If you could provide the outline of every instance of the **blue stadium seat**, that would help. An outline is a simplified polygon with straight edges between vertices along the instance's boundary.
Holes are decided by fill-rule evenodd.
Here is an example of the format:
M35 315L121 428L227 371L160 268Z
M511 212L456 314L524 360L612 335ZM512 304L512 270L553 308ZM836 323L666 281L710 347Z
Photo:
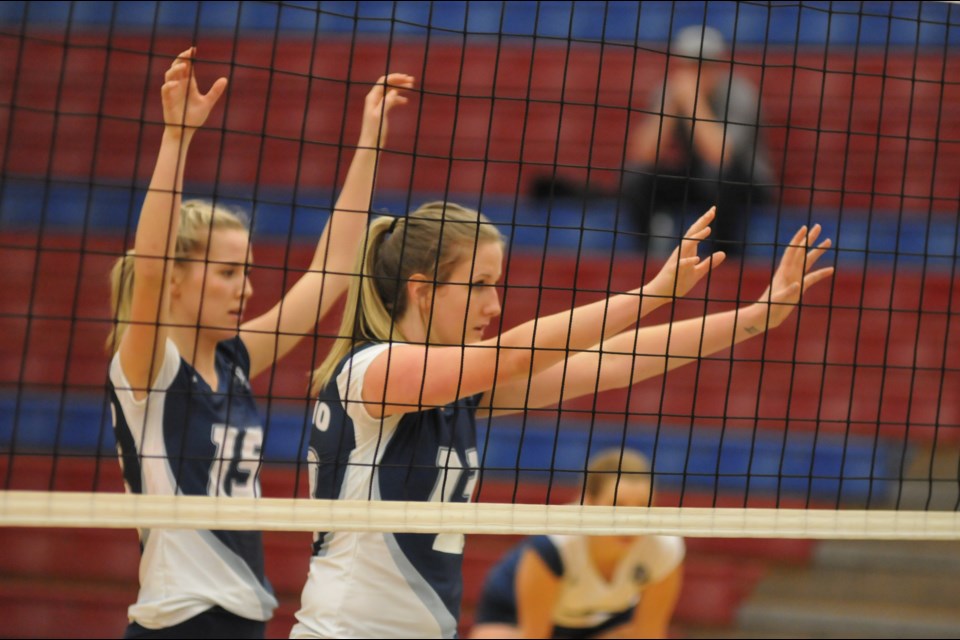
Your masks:
M455 0L440 2L386 2L378 0L269 3L160 0L151 2L7 2L0 4L0 24L19 25L26 11L30 25L65 26L69 19L74 25L102 28L114 18L120 27L197 32L203 30L240 30L274 30L278 27L283 30L312 32L318 23L321 32L423 34L430 28L432 36L459 36L463 33L491 33L618 42L664 42L672 26L674 32L690 24L710 24L741 45L809 45L826 44L845 46L860 45L937 46L960 44L960 29L946 27L960 24L960 12L951 10L949 3L894 2L866 2L862 5L825 2L752 4L711 1L683 2L572 2L567 0L525 1L502 3Z
M663 489L793 496L813 495L818 501L862 502L869 495L878 500L891 488L900 462L896 444L865 437L816 436L813 432L755 433L746 429L720 429L693 426L689 430L632 423L625 429L566 418L562 422L518 417L500 419L489 429L482 423L478 435L482 463L488 473L516 478L518 465L524 481L545 481L551 475L561 482L576 484L589 456L605 449L629 445L650 456ZM44 453L58 451L111 457L115 453L108 406L101 396L70 393L66 396L35 393L20 396L0 395L0 449ZM264 459L271 462L295 462L305 459L306 412L286 409L265 416Z

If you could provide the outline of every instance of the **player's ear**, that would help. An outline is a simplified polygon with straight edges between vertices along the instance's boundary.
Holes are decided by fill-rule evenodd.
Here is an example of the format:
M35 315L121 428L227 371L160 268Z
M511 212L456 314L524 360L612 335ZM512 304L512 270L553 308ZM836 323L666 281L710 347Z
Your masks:
M406 284L406 291L408 298L408 304L414 305L423 312L428 309L430 302L430 292L431 288L430 283L425 275L417 273L411 275Z
M179 297L182 291L183 286L187 276L187 266L179 262L174 262L170 273L169 288L169 294L171 298Z

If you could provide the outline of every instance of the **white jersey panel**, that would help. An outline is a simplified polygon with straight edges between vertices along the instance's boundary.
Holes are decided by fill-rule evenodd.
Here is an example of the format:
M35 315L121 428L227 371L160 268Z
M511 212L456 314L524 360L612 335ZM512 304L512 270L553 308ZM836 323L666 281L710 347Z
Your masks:
M139 455L143 493L149 495L176 495L176 484L169 467L163 430L166 395L181 366L181 358L178 350L172 340L166 339L163 362L147 396L139 400L135 398L131 386L122 369L119 351L114 356L109 367L109 376Z
M400 549L392 533L372 533L335 532L324 534L323 546L311 559L308 577L301 598L301 608L296 615L298 622L291 631L291 638L379 638L390 637L429 638L450 637L456 630L456 621L437 596ZM389 344L378 344L357 352L343 364L335 380L344 411L349 419L354 443L337 497L341 499L381 500L379 466L404 415L375 418L369 415L362 401L361 392L366 371L373 360L388 348Z
M587 536L559 536L548 536L557 549L563 564L561 593L554 613L554 625L570 628L587 628L601 625L614 615L634 607L642 597L642 591L646 586L660 581L681 564L685 554L685 546L682 538L673 536L644 536L636 538L628 551L616 568L609 582L599 574L590 558Z

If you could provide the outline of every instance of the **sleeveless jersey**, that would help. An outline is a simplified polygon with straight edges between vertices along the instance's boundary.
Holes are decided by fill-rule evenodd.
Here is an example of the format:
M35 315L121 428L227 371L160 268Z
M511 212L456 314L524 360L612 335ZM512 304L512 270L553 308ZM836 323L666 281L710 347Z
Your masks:
M555 575L561 579L560 593L554 611L554 636L582 636L584 631L603 627L613 619L629 613L639 603L644 588L663 579L682 563L685 553L683 538L657 535L637 537L617 566L609 583L596 569L590 557L587 535L532 536L509 552L507 556L491 570L483 590L480 609L507 612L513 619L509 621L516 625L516 573L522 554L528 549L535 551Z
M218 343L215 364L220 386L215 392L180 355L172 339L166 341L162 365L146 398L135 399L116 354L110 364L109 383L114 429L125 484L130 493L154 495L192 495L258 497L263 430L247 378L250 364L248 354L240 337ZM179 623L217 605L237 615L254 620L268 620L278 603L264 574L262 538L258 531L141 530L140 589L137 602L129 608L129 619L149 629L165 628Z
M461 399L445 407L381 418L371 418L360 398L365 374L370 363L390 345L384 344L364 345L345 358L320 394L313 416L309 456L312 497L322 499L469 502L472 496L477 465L475 412L480 396ZM333 532L315 534L314 553L292 637L455 637L462 593L462 535Z

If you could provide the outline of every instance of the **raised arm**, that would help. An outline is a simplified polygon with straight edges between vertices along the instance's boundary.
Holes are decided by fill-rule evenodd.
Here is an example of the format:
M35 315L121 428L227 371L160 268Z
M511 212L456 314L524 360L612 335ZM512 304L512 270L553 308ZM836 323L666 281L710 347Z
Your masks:
M257 375L285 355L302 339L313 331L315 326L329 312L348 286L358 248L365 232L371 203L379 154L387 139L388 112L395 106L405 104L408 100L400 91L413 87L413 77L396 72L377 80L365 99L361 132L355 153L333 212L319 240L309 269L276 305L266 313L245 323L240 332L251 357L251 376Z
M529 321L503 333L499 337L468 345L453 347L429 347L406 344L393 346L373 362L365 374L363 396L370 414L375 417L407 412L413 407L443 406L459 398L477 394L512 382L528 380L531 376L565 360L570 352L586 350L634 325L639 318L688 291L715 266L724 260L721 252L704 261L697 256L697 245L710 234L709 225L716 213L712 207L688 231L684 240L655 278L646 286L567 311ZM471 293L471 304L486 304L481 296L497 296L492 286L478 286Z
M497 382L495 388L485 395L481 406L498 415L513 413L529 408L554 405L563 400L595 392L599 381L599 361L597 357L600 341L589 346L586 352L576 353L572 347L557 363L528 377ZM725 252L716 252L703 261L697 255L698 243L710 235L709 225L715 215L715 206L711 208L685 232L684 238L655 277L643 290L643 296L658 299L659 305L652 301L641 308L640 317L664 303L685 295L703 278L725 260ZM617 337L611 336L604 344Z
M811 229L801 228L792 239L768 288L756 303L743 308L625 332L606 340L597 348L580 353L532 378L530 383L499 385L492 394L492 412L496 415L515 413L526 408L551 406L562 401L601 391L626 387L713 354L778 326L790 315L808 288L832 275L833 267L810 271L831 244L829 238L810 250L822 230L818 224Z
M167 303L167 290L174 259L179 222L184 168L189 147L195 133L205 122L210 112L226 88L227 78L219 78L205 95L199 91L193 63L196 47L181 52L166 73L161 92L165 126L155 168L142 208L136 231L134 253L134 279L129 323L119 344L120 363L136 397L143 397L161 363L166 333L164 325Z

